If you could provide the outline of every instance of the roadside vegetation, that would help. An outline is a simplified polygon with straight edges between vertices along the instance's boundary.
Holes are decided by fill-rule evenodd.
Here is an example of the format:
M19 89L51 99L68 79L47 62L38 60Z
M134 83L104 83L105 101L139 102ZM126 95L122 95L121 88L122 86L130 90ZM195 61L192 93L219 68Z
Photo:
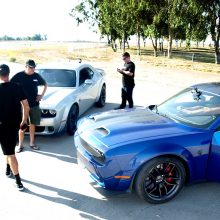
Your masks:
M26 60L30 58L34 59L38 64L48 62L67 60L73 60L80 59L98 63L103 63L102 66L111 66L118 65L114 62L121 62L121 55L124 49L118 49L115 53L106 43L66 42L49 42L46 41L42 42L5 42L6 46L0 48L0 60L4 60L12 62L25 63ZM144 68L150 65L158 67L163 67L187 69L205 72L216 73L220 73L219 66L214 63L213 48L206 47L192 48L189 50L185 50L185 47L174 47L172 58L168 59L165 53L159 50L157 57L154 57L151 45L141 45L141 55L138 54L138 51L135 45L131 45L130 48L126 48L127 51L131 53L133 59L141 64Z
M138 54L141 55L141 40L151 39L153 52L154 57L158 56L159 50L164 50L163 44L167 43L166 57L171 58L173 55L173 45L174 41L178 42L181 44L184 42L186 46L186 50L192 48L192 43L204 42L208 37L213 45L213 50L214 62L219 65L220 61L220 52L219 48L220 32L220 0L125 0L80 0L78 4L72 10L70 14L78 25L88 21L95 31L99 30L102 35L103 36L107 37L109 45L111 45L113 50L117 51L119 47L125 50L125 45L129 45L129 39L131 35L136 35L138 39Z

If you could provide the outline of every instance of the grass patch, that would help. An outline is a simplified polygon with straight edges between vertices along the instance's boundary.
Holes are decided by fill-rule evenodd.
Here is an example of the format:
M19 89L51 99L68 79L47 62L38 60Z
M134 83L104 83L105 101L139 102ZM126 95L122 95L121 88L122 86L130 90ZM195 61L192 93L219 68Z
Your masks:
M84 60L95 62L106 62L109 66L109 62L117 59L117 61L121 62L120 58L123 51L119 49L116 53L112 51L111 47L107 47L105 43L91 43L49 42L7 42L9 43L3 42L5 43L3 48L1 48L2 44L0 42L0 60L9 60L12 62L26 63L24 62L28 59L34 59L38 63L51 62L55 61L70 60L75 60L80 58ZM163 53L159 52L158 57L154 57L153 55L152 46L142 48L141 56L137 55L137 51L136 47L132 47L126 50L131 53L132 59L141 63L151 65L157 67L163 67L187 69L206 72L215 73L220 73L219 65L214 64L214 53L213 49L207 48L192 48L191 50L187 50L183 48L173 49L173 55L171 59L166 58ZM192 62L192 54L195 54L194 58L194 62Z

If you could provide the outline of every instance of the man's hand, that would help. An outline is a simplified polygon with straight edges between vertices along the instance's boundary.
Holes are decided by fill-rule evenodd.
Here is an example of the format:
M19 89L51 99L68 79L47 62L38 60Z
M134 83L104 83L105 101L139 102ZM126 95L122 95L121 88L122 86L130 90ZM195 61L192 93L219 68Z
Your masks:
M38 95L36 99L37 102L41 101L43 97L42 95Z
M118 68L117 67L117 72L121 73L122 75L123 71L124 70L122 70Z
M22 121L20 124L20 130L24 132L25 132L28 127L27 122L28 121Z

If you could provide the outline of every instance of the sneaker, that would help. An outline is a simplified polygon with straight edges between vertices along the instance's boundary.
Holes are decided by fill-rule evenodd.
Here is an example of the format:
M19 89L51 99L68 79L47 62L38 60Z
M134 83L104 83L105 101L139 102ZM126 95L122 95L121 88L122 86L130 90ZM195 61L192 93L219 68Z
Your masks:
M23 191L24 189L24 187L22 183L20 182L21 183L17 183L15 184L17 189L20 191Z
M39 146L35 145L29 147L33 150L39 150L41 148Z
M11 169L9 168L10 169L6 168L6 177L10 178L8 177L10 177L12 173L11 174Z
M115 108L113 109L115 110L124 109L126 107L119 106Z
M24 149L24 147L22 146L18 146L16 149L16 153L19 153L23 151Z

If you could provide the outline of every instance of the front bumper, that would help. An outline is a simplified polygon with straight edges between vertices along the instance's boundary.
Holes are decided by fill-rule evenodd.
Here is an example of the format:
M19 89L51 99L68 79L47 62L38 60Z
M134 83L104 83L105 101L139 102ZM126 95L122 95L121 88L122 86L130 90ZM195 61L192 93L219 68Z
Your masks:
M53 117L55 118L41 118L41 120L40 125L37 125L36 128L36 134L45 135L50 135L61 132L65 127L66 123L66 120L60 121L62 120L58 117Z
M121 179L115 177L117 176L123 176L123 172L120 167L116 159L112 158L106 158L105 163L101 164L96 160L90 152L88 152L81 141L81 137L79 136L77 132L76 132L74 137L75 145L77 152L77 160L79 165L86 169L90 173L90 177L100 186L107 189L112 190L128 190L129 187L131 182L131 179ZM97 146L94 146L98 148L98 143ZM85 142L85 140L82 141Z

